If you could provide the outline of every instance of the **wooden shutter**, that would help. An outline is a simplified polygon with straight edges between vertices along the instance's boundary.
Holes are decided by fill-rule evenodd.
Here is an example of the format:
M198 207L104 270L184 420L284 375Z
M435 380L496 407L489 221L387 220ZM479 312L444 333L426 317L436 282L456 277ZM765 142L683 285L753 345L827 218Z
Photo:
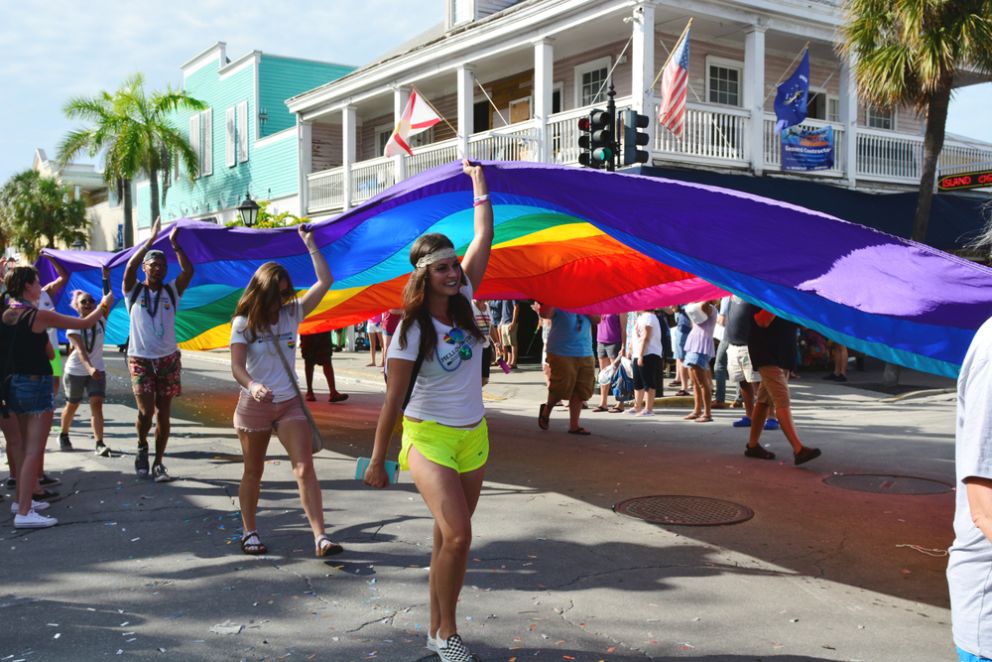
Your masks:
M201 113L202 137L202 143L201 174L207 176L212 174L212 109L208 109Z
M238 162L248 162L249 128L248 101L241 101L237 107Z
M235 114L235 108L231 107L226 110L226 133L225 156L225 166L232 167L236 165L235 147L236 143Z
M193 152L200 158L200 116L198 113L191 116L189 120L189 141ZM199 171L202 173L202 164Z

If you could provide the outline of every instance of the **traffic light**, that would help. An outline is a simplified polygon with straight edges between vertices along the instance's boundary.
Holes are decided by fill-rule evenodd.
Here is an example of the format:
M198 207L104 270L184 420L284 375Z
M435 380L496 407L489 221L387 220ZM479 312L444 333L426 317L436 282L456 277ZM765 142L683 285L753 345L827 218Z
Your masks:
M649 159L649 153L638 148L649 144L649 136L641 131L649 126L649 117L638 113L632 109L626 109L624 115L623 165L631 165L637 163L647 163Z
M579 127L581 134L578 143L581 151L579 161L581 165L598 169L612 161L615 151L612 128L612 123L610 115L607 111L596 109L591 111L588 117L579 119Z

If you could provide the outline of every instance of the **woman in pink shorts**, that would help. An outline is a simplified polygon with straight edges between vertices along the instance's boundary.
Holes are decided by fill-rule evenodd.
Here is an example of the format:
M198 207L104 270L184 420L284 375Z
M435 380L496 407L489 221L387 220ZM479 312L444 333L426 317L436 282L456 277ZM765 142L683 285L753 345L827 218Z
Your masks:
M330 270L306 226L300 226L299 233L311 256L318 281L298 299L287 270L278 263L268 262L258 268L238 303L232 323L231 346L231 362L233 375L242 388L234 416L234 426L241 442L244 459L243 476L238 491L243 524L241 547L246 554L265 554L267 550L256 529L256 512L268 444L274 430L289 455L304 510L313 532L316 556L321 557L342 552L342 548L325 534L321 490L313 468L311 431L300 401L295 380L283 363L294 366L299 324L319 303L333 282Z

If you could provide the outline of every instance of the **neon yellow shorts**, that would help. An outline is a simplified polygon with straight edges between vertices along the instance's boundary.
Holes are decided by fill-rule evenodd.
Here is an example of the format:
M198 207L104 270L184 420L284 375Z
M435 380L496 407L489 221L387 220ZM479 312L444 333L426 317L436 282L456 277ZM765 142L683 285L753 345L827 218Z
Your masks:
M418 422L404 417L403 424L402 444L399 456L399 462L401 470L409 470L408 456L411 447L415 446L422 455L432 462L455 470L460 473L468 473L485 465L489 452L488 428L485 418L475 428L460 428L446 426L435 421L424 421Z
M63 369L60 351L56 347L54 358L50 362L52 369L53 373L53 377L62 377Z

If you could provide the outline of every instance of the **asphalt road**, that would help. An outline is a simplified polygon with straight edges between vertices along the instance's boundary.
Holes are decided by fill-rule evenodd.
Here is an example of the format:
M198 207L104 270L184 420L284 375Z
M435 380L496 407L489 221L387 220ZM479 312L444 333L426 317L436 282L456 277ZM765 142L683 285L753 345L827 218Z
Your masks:
M852 385L835 385L806 374L794 387L798 428L808 444L822 447L823 457L802 467L743 458L744 433L729 426L739 411L718 411L713 424L682 422L685 401L671 400L650 421L587 411L582 420L593 436L567 436L565 410L556 409L549 433L538 430L535 419L544 386L533 369L494 378L486 393L493 447L459 613L463 638L484 660L804 660L952 660L944 551L951 540L952 492L906 496L883 484L881 494L841 489L823 481L844 473L900 474L953 483L953 397L940 393L897 399L857 387L878 376L852 374ZM431 519L407 477L386 492L366 489L353 478L355 457L368 453L381 396L381 378L362 355L335 355L341 390L352 394L345 404L313 403L327 448L316 457L330 533L347 551L330 561L316 561L286 457L272 442L258 518L270 555L256 559L239 553L237 499L241 455L229 421L236 397L223 352L184 355L184 396L176 401L168 467L179 480L159 486L133 476L134 412L120 355L111 356L107 443L122 453L109 459L50 450L45 465L64 482L51 511L62 523L43 531L15 531L7 519L0 523L0 661L139 659L218 660L418 660L423 654ZM627 498L654 494L704 496L746 505L755 516L740 524L711 527L661 526L613 513L612 505ZM789 450L779 432L767 432L762 440L782 456ZM78 448L88 448L85 406L73 437Z

